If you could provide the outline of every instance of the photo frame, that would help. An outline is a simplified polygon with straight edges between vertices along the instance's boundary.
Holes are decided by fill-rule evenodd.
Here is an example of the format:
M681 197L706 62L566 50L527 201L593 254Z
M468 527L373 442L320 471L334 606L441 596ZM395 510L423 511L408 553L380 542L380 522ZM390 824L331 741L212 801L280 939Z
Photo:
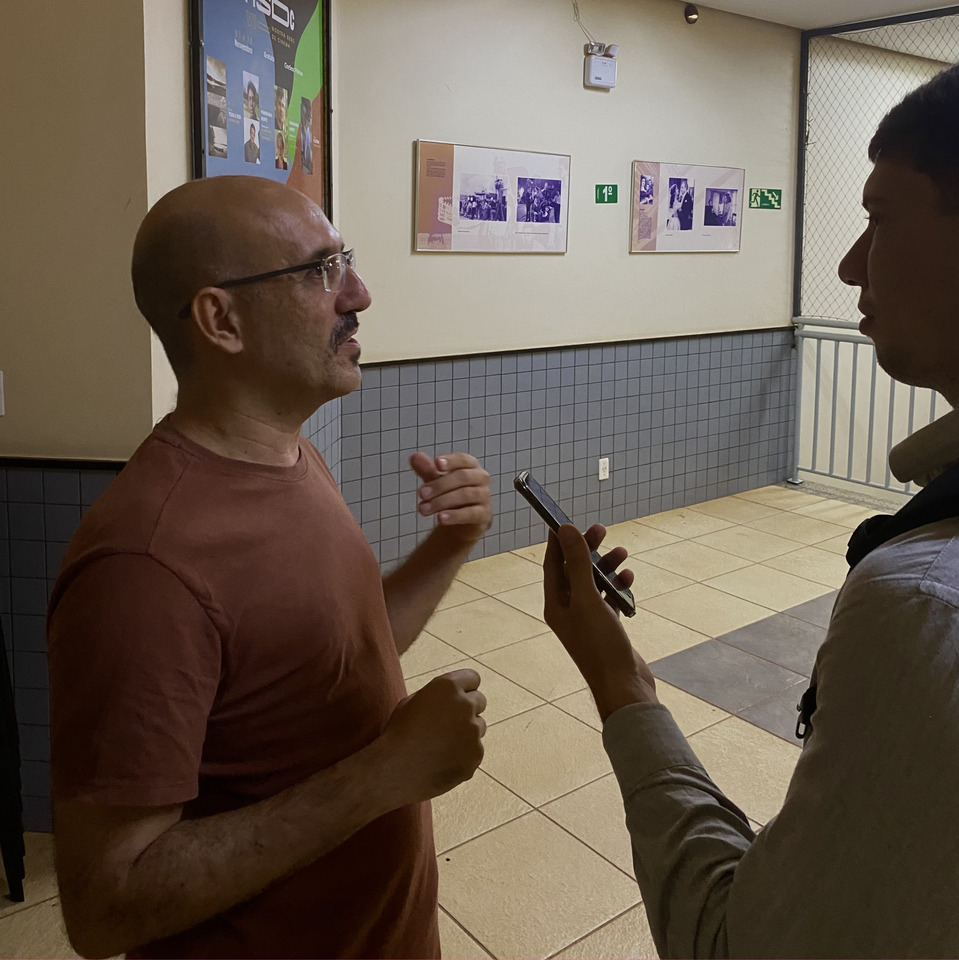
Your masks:
M416 142L416 165L413 242L413 252L554 253L565 253L567 248L570 156L420 140Z
M191 73L193 174L195 178L232 174L258 176L284 183L306 194L327 211L331 209L329 13L329 0L191 0Z
M740 248L742 211L746 203L744 192L745 169L644 161L636 160L633 164L630 252L738 252Z

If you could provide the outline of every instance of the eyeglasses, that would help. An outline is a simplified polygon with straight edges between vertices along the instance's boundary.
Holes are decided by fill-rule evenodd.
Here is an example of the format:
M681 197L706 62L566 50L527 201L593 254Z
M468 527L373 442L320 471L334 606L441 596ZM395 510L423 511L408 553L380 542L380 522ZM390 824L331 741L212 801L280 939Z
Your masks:
M212 285L222 289L256 282L298 272L313 271L315 277L322 277L324 288L329 293L336 294L342 290L348 268L355 268L355 250L350 250L339 252L320 259L297 265L246 277L225 281ZM177 313L178 319L184 319L190 315L192 300Z

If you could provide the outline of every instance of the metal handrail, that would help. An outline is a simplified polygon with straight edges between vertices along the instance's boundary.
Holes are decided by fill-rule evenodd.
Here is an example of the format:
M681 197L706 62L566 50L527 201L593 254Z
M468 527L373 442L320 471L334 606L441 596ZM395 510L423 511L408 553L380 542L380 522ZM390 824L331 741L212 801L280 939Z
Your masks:
M910 385L907 407L897 395L897 383L889 377L879 390L886 398L887 414L885 424L876 424L878 365L871 340L859 333L856 322L827 318L794 317L793 321L798 355L796 386L797 392L793 470L788 482L800 484L799 471L859 483L866 486L907 493L912 493L912 484L894 485L890 468L885 466L883 482L873 481L873 459L878 431L883 431L884 450L891 447L896 432L897 406L900 410L899 420L907 419L907 432L911 434L921 414L916 401L916 388ZM808 465L803 465L803 424L810 411L803 409L805 341L815 341L815 378L813 394L809 403L812 408L811 452ZM868 387L868 408L861 409L858 403L860 351L865 347L871 350L872 364ZM845 457L837 453L840 392L847 393L848 383L848 447ZM865 468L857 471L854 464L857 442L865 443ZM827 432L829 437L823 438L823 457L828 457L828 469L819 468L821 433ZM936 395L932 392L928 407L929 423L936 418ZM840 353L843 343L852 343L851 357ZM831 342L834 346L824 359L823 342ZM831 353L831 385L827 387L824 382L830 375L828 354ZM828 413L822 409L824 401L829 404ZM848 372L848 379L843 380L843 371ZM863 450L858 446L861 464ZM845 465L837 468L837 459Z

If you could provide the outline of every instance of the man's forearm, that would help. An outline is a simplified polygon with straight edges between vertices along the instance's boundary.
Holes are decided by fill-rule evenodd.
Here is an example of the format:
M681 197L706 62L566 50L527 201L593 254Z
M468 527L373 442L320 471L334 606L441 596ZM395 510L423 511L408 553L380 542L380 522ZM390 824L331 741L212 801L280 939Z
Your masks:
M200 819L181 821L165 831L144 849L126 872L99 865L63 890L63 908L71 938L85 955L112 956L137 946L182 932L253 897L278 880L314 862L371 821L403 804L404 799L392 793L377 740L370 746L274 796L240 809Z
M455 528L437 527L417 548L404 564L382 580L388 613L397 650L401 654L407 650L423 629L438 604L449 588L458 570L469 554L472 543L463 540Z

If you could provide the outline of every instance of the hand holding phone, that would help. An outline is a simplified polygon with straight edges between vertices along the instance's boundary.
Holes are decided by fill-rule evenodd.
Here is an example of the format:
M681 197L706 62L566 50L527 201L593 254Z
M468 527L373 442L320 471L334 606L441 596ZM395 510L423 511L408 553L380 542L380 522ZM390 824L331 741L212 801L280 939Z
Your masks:
M530 471L526 470L517 475L514 480L514 487L531 505L553 531L557 531L561 525L573 523L569 518L544 489L531 475ZM606 573L601 566L602 557L595 551L591 551L593 575L598 589L610 599L621 613L628 617L634 616L636 612L634 597L628 588L618 586L611 575Z

